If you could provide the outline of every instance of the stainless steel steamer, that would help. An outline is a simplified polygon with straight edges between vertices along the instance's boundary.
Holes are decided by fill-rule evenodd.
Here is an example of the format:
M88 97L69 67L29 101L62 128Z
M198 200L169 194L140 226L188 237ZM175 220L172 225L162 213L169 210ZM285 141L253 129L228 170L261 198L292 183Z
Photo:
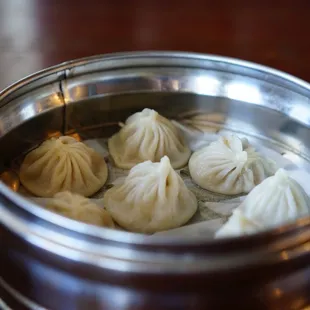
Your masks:
M224 309L234 307L238 309L303 309L310 305L310 218L255 236L224 240L184 239L173 237L147 239L142 235L92 227L63 218L33 205L0 183L0 205L1 293L5 300L20 309L31 307L54 309L145 309L149 310L168 309ZM243 61L221 57L186 53L143 52L99 56L68 62L32 75L4 90L0 95L0 130L1 170L5 169L12 159L30 149L46 138L58 133L78 133L83 137L109 136L118 129L117 124L132 113L145 107L154 108L168 117L177 118L191 111L218 113L225 120L219 125L231 130L244 133L287 154L297 164L310 172L310 85L296 78L275 70Z

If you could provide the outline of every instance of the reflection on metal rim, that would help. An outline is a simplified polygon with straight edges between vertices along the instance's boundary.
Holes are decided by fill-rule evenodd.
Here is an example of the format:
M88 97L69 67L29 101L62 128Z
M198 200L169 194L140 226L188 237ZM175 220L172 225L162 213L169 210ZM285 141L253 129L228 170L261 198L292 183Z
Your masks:
M12 287L0 277L0 285L14 300L18 302L22 305L26 307L30 310L49 310L43 307L42 307L29 299L21 294L16 290ZM4 304L4 310L13 310L8 306ZM1 298L0 301L0 307L2 306L1 303Z

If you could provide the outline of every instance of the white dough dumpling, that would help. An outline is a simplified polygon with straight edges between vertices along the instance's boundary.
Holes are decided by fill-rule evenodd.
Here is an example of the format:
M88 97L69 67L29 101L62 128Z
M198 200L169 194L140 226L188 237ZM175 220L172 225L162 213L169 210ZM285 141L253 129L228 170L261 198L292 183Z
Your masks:
M26 189L37 196L46 197L51 197L58 192L69 191L85 196L89 196L95 193L103 186L107 179L108 171L106 163L103 157L91 148L71 137L67 136L50 139L44 142L37 148L27 154L20 168L20 178L21 182Z
M218 193L232 195L250 192L254 187L262 182L266 178L274 174L276 170L276 166L274 162L262 156L248 143L247 139L241 139L235 135L229 135L231 136L221 137L216 141L205 147L193 153L189 161L189 171L194 182L203 188Z
M174 171L167 156L164 156L159 163L155 163L147 161L137 165L130 170L129 174L122 183L113 187L106 192L104 198L104 206L110 213L112 217L120 226L133 232L150 233L166 230L178 227L184 224L193 216L197 209L197 200L194 194L187 188L182 179L176 171Z
M293 221L304 216L310 215L310 201L309 197L301 186L294 179L290 177L284 169L279 169L274 176L270 177L253 189L239 207L246 217L256 222L261 223L266 227L274 227L289 221Z
M216 233L216 238L225 237L229 237L252 234L259 231L263 229L264 227L258 223L256 223L247 218L239 208L235 209L232 215L228 220Z
M274 176L269 177L251 191L247 197L235 211L226 224L217 232L216 236L226 236L241 235L275 227L305 216L310 216L310 201L309 197L304 190L295 180L288 176L287 172L283 169L279 169Z
M47 209L64 216L69 218L89 224L105 227L114 228L115 226L111 216L104 208L99 206L91 200L80 195L66 191L58 193L52 198L39 198L35 200L39 204L41 200L43 206Z
M145 109L141 112L135 113L127 119L123 128L108 140L109 151L117 167L125 169L129 169L139 163L149 160L153 162L159 162L163 156L168 156L171 162L172 167L177 169L186 165L190 156L191 152L189 148L186 144L178 128L169 120L151 109Z

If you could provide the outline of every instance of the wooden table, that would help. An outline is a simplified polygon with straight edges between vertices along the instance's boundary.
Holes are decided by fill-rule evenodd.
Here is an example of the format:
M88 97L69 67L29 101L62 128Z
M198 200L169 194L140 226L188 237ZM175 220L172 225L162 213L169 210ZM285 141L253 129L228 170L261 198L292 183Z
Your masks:
M139 50L173 50L192 51L230 56L265 64L285 71L310 81L310 0L304 0L194 0L188 1L162 0L12 0L0 0L0 89L21 78L37 70L71 59L102 53Z

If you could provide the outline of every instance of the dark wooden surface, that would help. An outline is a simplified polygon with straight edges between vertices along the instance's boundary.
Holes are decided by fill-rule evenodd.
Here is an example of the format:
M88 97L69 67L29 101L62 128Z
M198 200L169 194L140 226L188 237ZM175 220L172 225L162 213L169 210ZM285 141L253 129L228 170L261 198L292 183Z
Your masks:
M14 0L0 0L0 89L20 78L37 70L71 59L102 53L139 50L174 50L191 51L231 56L264 64L283 70L310 81L310 0L192 0L185 1L165 0Z

